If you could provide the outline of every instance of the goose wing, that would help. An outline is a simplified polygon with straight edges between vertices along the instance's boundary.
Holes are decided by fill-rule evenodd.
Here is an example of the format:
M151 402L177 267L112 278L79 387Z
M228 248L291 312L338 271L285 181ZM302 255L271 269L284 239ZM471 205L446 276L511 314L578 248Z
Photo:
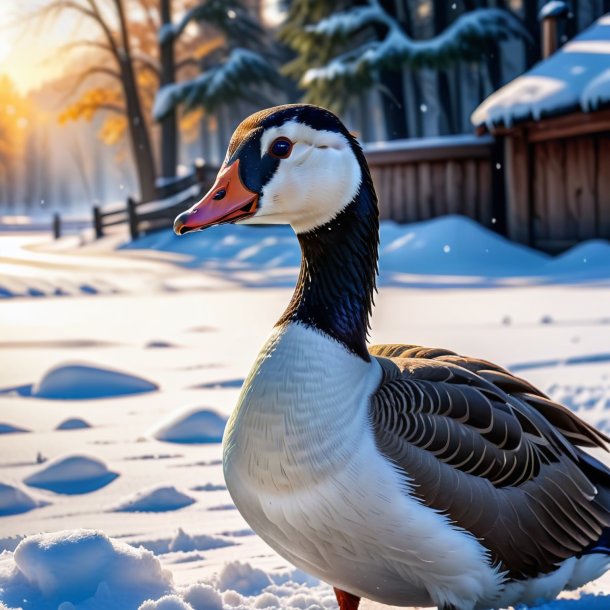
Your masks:
M610 526L610 473L581 449L579 445L604 447L608 439L563 407L553 402L529 383L486 361L463 357L449 351L402 345L381 345L369 349L383 367L384 379L371 401L371 416L378 449L404 473L411 492L425 504L448 515L456 525L472 533L490 552L492 559L514 579L553 571L559 562L579 553L598 540L604 527Z

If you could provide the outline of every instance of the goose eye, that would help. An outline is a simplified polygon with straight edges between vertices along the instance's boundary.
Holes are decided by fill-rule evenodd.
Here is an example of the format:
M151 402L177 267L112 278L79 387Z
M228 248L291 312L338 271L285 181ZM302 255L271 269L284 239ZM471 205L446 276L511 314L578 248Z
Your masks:
M280 137L275 139L272 143L269 148L269 154L274 157L282 159L289 157L291 153L293 145L292 141L284 137Z

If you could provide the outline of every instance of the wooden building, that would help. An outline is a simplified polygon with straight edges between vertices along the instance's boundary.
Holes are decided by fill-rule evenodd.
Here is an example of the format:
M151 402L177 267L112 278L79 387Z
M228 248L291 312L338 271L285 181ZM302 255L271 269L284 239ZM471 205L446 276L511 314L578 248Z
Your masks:
M528 71L487 98L471 116L478 133L490 133L503 142L506 207L505 219L507 236L512 239L551 252L559 252L585 239L600 238L610 239L610 13Z

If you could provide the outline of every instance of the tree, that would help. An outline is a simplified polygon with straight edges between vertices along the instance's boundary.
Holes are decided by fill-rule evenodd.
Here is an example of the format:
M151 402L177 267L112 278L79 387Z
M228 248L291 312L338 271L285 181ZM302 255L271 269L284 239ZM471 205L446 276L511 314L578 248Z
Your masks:
M210 42L220 36L221 44L215 45L211 52L202 57L199 63L201 73L194 78L171 84L165 84L160 88L156 97L153 112L155 119L163 123L180 104L187 111L202 107L207 113L213 113L221 106L228 106L242 98L266 105L273 103L264 95L265 86L282 87L282 82L270 59L270 51L265 48L262 29L239 0L207 0L197 4L174 24L164 24L159 33L159 38L162 45L181 38L188 25L195 22L210 35Z
M143 109L138 81L136 64L140 61L132 45L132 34L126 12L126 0L111 0L103 4L98 0L53 0L39 10L38 17L56 16L65 11L74 13L97 26L100 38L94 39L83 39L71 42L66 45L67 50L87 48L99 51L103 60L80 69L76 77L78 87L89 77L103 75L118 84L118 89L96 88L86 91L80 100L62 118L90 118L99 111L114 113L124 118L123 124L127 130L141 197L148 200L154 197L156 173L152 144ZM146 1L140 0L141 9L146 9Z
M433 3L436 10L434 16L436 36L425 40L413 39L409 32L408 12L401 9L402 3L385 0L341 0L340 5L328 0L294 0L285 26L280 34L281 38L297 52L297 57L284 68L287 74L298 79L308 101L325 105L340 111L344 109L350 97L375 87L387 94L388 90L383 81L384 72L401 70L406 67L441 70L458 61L476 62L486 55L490 44L515 36L527 37L527 33L520 20L511 13L497 8L479 9L464 13L451 23L447 22L443 13L443 3L437 1ZM448 84L441 74L439 82L447 97Z

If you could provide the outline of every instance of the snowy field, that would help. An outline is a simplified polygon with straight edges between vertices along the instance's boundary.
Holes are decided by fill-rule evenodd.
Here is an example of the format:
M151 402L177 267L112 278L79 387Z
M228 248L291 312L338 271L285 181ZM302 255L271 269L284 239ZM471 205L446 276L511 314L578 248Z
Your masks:
M234 507L223 483L220 438L243 381L260 347L290 297L299 260L297 240L284 228L222 227L176 239L169 231L147 237L122 249L120 237L82 246L76 237L52 242L46 234L0 234L0 551L0 607L30 610L231 610L235 608L336 609L333 590L295 570L254 535ZM404 227L388 224L382 227L380 290L373 320L372 342L403 342L445 347L498 362L535 383L600 428L610 433L610 243L592 241L556 259L510 244L464 219L454 217ZM610 577L543 607L549 610L610 609Z

